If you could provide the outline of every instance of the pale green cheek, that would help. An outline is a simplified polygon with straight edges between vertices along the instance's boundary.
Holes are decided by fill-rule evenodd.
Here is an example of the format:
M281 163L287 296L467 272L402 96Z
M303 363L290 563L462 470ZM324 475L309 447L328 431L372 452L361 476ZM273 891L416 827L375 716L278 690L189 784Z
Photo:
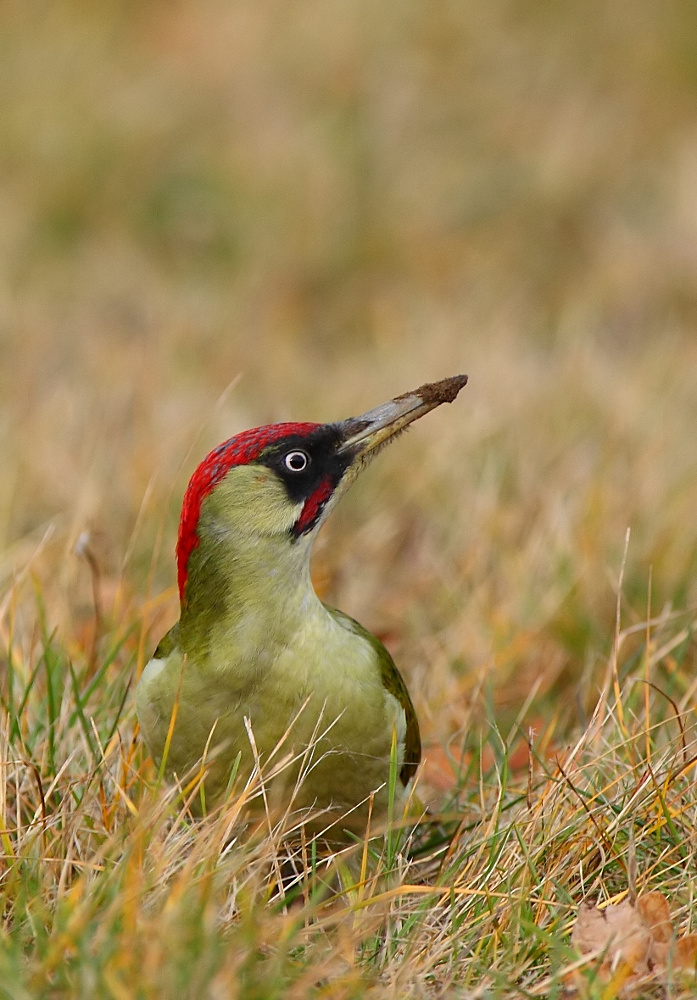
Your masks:
M204 502L202 514L223 526L229 526L236 531L242 531L249 537L287 536L300 514L303 505L290 503L285 489L269 468L262 466L235 466Z

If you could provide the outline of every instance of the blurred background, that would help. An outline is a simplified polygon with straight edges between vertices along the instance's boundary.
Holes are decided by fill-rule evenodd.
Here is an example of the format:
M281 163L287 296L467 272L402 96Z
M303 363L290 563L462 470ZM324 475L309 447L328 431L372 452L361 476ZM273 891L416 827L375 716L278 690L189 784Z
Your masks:
M177 614L173 549L181 495L193 468L211 446L247 426L284 419L324 421L353 415L424 382L467 371L471 381L455 404L430 415L377 461L324 531L313 568L319 592L384 637L410 682L428 741L457 743L487 689L499 720L513 720L534 692L526 718L538 727L576 721L592 706L613 640L617 586L627 528L631 529L623 587L622 625L634 626L652 612L695 618L697 547L697 17L689 2L583 3L423 0L378 4L364 0L191 0L154 2L4 0L0 12L0 598L31 638L37 591L52 625L76 656L92 641L94 595L89 563L74 550L80 538L96 561L102 628L113 635L146 625L141 661ZM680 656L694 656L688 627Z

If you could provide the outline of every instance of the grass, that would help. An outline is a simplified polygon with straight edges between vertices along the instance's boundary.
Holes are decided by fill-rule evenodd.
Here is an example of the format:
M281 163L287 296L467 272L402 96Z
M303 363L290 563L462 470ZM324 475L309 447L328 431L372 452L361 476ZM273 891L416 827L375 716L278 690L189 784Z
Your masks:
M592 719L571 745L553 747L550 733L501 732L492 717L468 733L460 774L440 817L450 837L396 842L392 833L359 847L352 876L333 883L322 866L293 906L286 907L278 897L284 824L241 823L253 789L232 797L224 810L193 822L175 789L163 789L134 732L130 689L137 662L137 636L117 643L94 663L87 656L71 661L49 632L39 629L28 652L9 638L13 701L3 703L2 834L5 923L2 945L2 996L332 996L550 996L559 995L575 961L567 936L581 899L618 900L632 890L660 889L666 894L681 925L689 921L694 887L685 874L694 865L695 739L685 725L695 693L689 656L689 626L669 615L651 625L649 644L627 660L620 653L632 635L620 631ZM520 761L520 743L530 746L527 760Z
M408 998L562 996L571 966L570 929L582 900L616 900L634 889L666 893L680 933L694 930L695 722L697 316L694 16L687 7L638 0L629 9L488 3L382 5L316 0L294 3L73 4L22 0L0 12L0 646L0 997ZM450 836L443 844L428 829L376 838L335 878L305 845L317 878L288 909L277 898L284 819L245 828L239 823L249 795L233 795L225 812L194 822L146 758L134 721L134 682L177 612L172 551L187 476L207 449L243 427L286 418L328 420L362 411L399 392L462 370L471 377L459 400L428 416L382 455L342 503L317 543L313 574L320 593L384 638L409 683L427 747L419 787ZM668 996L691 995L689 982L666 985ZM606 997L589 970L585 996Z

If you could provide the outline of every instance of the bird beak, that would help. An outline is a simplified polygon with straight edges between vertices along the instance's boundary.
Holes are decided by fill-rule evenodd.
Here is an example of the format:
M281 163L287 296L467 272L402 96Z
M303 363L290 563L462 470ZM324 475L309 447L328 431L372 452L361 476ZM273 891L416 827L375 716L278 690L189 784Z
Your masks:
M343 437L338 453L353 451L355 459L363 459L404 429L411 423L443 403L454 401L460 391L468 381L468 375L458 375L435 383L426 384L412 391L397 397L357 417L347 419L337 425Z

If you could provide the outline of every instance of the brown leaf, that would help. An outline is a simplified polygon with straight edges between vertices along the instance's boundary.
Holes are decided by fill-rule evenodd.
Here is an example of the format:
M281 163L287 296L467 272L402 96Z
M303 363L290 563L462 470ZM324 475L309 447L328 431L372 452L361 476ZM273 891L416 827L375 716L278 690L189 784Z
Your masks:
M625 965L629 976L644 975L649 971L648 955L651 938L649 929L636 909L628 901L616 905L611 904L603 909L587 904L581 908L572 933L572 942L582 954L605 954L599 969L600 977L607 978L620 964Z
M653 941L669 944L673 937L673 929L668 902L664 895L658 892L651 892L637 898L636 908L650 932Z
M597 971L598 977L612 989L613 995L617 991L625 996L632 995L642 979L652 972L657 976L668 968L697 972L697 933L675 939L668 901L662 893L652 892L637 898L636 907L626 900L619 904L610 904L602 909L586 903L581 907L572 932L571 942L584 955L603 956Z
M688 971L697 972L697 934L693 933L682 937L677 940L673 954L673 967L682 969Z

